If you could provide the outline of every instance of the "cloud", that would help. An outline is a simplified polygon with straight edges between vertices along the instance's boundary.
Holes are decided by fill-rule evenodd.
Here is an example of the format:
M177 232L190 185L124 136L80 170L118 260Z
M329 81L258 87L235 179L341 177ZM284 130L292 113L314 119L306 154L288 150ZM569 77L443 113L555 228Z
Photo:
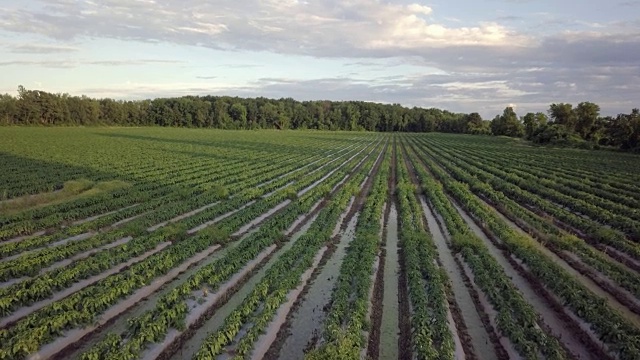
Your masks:
M158 41L223 49L264 50L318 56L350 56L349 52L363 52L375 56L383 51L403 49L424 49L432 47L456 45L519 45L527 42L528 38L516 34L499 24L491 22L477 24L470 26L450 27L430 21L427 16L433 13L430 7L418 4L400 5L367 0L305 2L301 1L272 1L248 0L243 2L211 1L205 3L193 0L156 2L115 0L70 2L65 0L48 0L39 11L19 7L3 9L0 19L0 28L9 31L34 33L56 39L67 40L90 36L145 41ZM339 55L346 48L347 54Z
M102 60L96 61L74 60L14 60L0 61L0 66L38 66L52 68L73 68L84 65L105 66L138 66L156 64L178 64L183 62L182 61L153 59L132 59L130 60Z
M214 67L233 68L239 69L252 68L256 68L263 67L263 65L257 64L219 64L221 65L217 65Z
M524 18L520 16L512 15L503 15L505 16L500 16L496 18L496 21L501 22L508 22L519 21L524 20Z
M418 14L429 15L432 13L432 9L430 7L418 4L411 4L407 6L407 9L412 13Z
M7 46L10 52L14 53L25 54L41 54L64 53L70 53L78 51L79 49L78 47L63 45L41 44L23 44L19 45L11 45Z

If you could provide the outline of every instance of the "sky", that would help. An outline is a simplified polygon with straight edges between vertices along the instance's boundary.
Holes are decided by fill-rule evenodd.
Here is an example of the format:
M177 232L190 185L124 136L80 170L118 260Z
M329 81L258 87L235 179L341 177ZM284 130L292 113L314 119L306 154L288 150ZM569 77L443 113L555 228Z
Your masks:
M357 100L446 109L455 112L477 112L490 119L509 105L519 113L546 111L551 103L592 101L600 105L603 115L614 115L640 106L640 0L437 0L431 1L317 0L199 0L0 0L0 92L16 95L19 84L31 89L101 98L134 99L206 94L272 98L291 97L298 100Z

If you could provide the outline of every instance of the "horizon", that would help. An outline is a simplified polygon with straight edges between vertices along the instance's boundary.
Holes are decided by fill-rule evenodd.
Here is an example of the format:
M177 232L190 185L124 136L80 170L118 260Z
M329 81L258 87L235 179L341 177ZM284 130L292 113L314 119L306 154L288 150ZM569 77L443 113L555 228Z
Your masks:
M197 1L109 0L97 4L91 1L29 0L0 7L0 65L4 71L0 92L16 96L18 85L53 93L131 100L198 95L280 98L291 98L301 101L363 101L442 109L457 113L477 112L489 120L509 105L519 114L545 112L551 103L591 101L599 105L603 116L626 113L639 106L640 82L640 1L571 1L488 0L467 5L461 1L387 2L356 0L348 2L254 1L239 3L220 1Z

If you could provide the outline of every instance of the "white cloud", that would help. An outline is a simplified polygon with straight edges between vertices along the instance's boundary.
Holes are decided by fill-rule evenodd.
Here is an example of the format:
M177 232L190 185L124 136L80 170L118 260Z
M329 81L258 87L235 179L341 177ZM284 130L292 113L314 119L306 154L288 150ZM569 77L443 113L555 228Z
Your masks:
M420 14L429 15L432 13L432 9L430 7L413 3L415 4L411 4L408 6L408 10L414 13Z
M364 51L373 54L380 50L427 50L433 47L464 45L485 46L526 44L528 39L496 23L479 23L471 26L453 27L438 23L426 18L434 12L430 7L416 3L401 5L368 0L302 2L297 0L251 0L231 3L219 0L204 2L192 0L179 1L171 0L149 6L148 1L107 0L99 2L85 1L78 4L62 0L48 0L42 12L19 9L5 9L4 15L0 15L0 29L19 32L29 32L61 39L72 39L84 36L161 41L192 45L200 43L217 48L241 48L253 50L259 45L265 50L316 55L329 54L336 56L339 51L353 52ZM51 15L48 8L56 9Z
M76 46L63 45L53 44L13 44L7 46L10 52L14 53L31 54L39 54L62 53L76 52L80 49Z
M66 59L49 59L47 60L10 60L0 61L0 67L5 66L38 66L50 68L72 68L85 65L104 66L138 66L156 64L172 65L181 63L182 61L173 60L151 59L128 59L124 60L120 59L116 60L88 60Z

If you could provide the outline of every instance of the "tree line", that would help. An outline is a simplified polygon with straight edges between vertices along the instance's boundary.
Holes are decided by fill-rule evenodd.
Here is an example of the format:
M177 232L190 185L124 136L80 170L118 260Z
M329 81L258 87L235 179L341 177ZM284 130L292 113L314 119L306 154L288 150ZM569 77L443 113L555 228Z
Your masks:
M522 137L535 143L588 148L596 148L604 146L617 148L628 151L640 152L640 111L636 107L628 114L621 113L616 116L600 116L600 106L591 102L581 102L574 108L572 104L566 103L552 103L546 113L528 113L519 119L512 107L507 107L502 114L495 117L490 124L492 134L516 137Z
M629 114L601 117L599 105L588 102L581 103L576 107L565 103L551 104L547 112L529 113L519 118L512 107L508 107L491 121L485 120L476 112L468 114L452 112L435 108L404 107L398 104L385 104L357 101L297 101L293 99L244 98L224 96L190 96L130 101L50 93L38 90L28 90L20 85L17 96L0 95L0 125L24 125L67 126L90 125L143 126L164 126L230 129L304 129L366 131L440 132L497 135L523 137L534 142L587 147L608 146L637 151L640 146L640 116L636 108Z
M0 96L0 124L33 125L69 125L173 126L178 127L233 129L305 129L428 132L434 131L451 132L463 132L465 115L438 109L407 108L397 104L382 104L354 101L298 101L291 99L244 98L224 96L189 96L148 100L131 101L71 96L67 94L57 94L36 90L28 90L21 86L16 97L6 94Z

